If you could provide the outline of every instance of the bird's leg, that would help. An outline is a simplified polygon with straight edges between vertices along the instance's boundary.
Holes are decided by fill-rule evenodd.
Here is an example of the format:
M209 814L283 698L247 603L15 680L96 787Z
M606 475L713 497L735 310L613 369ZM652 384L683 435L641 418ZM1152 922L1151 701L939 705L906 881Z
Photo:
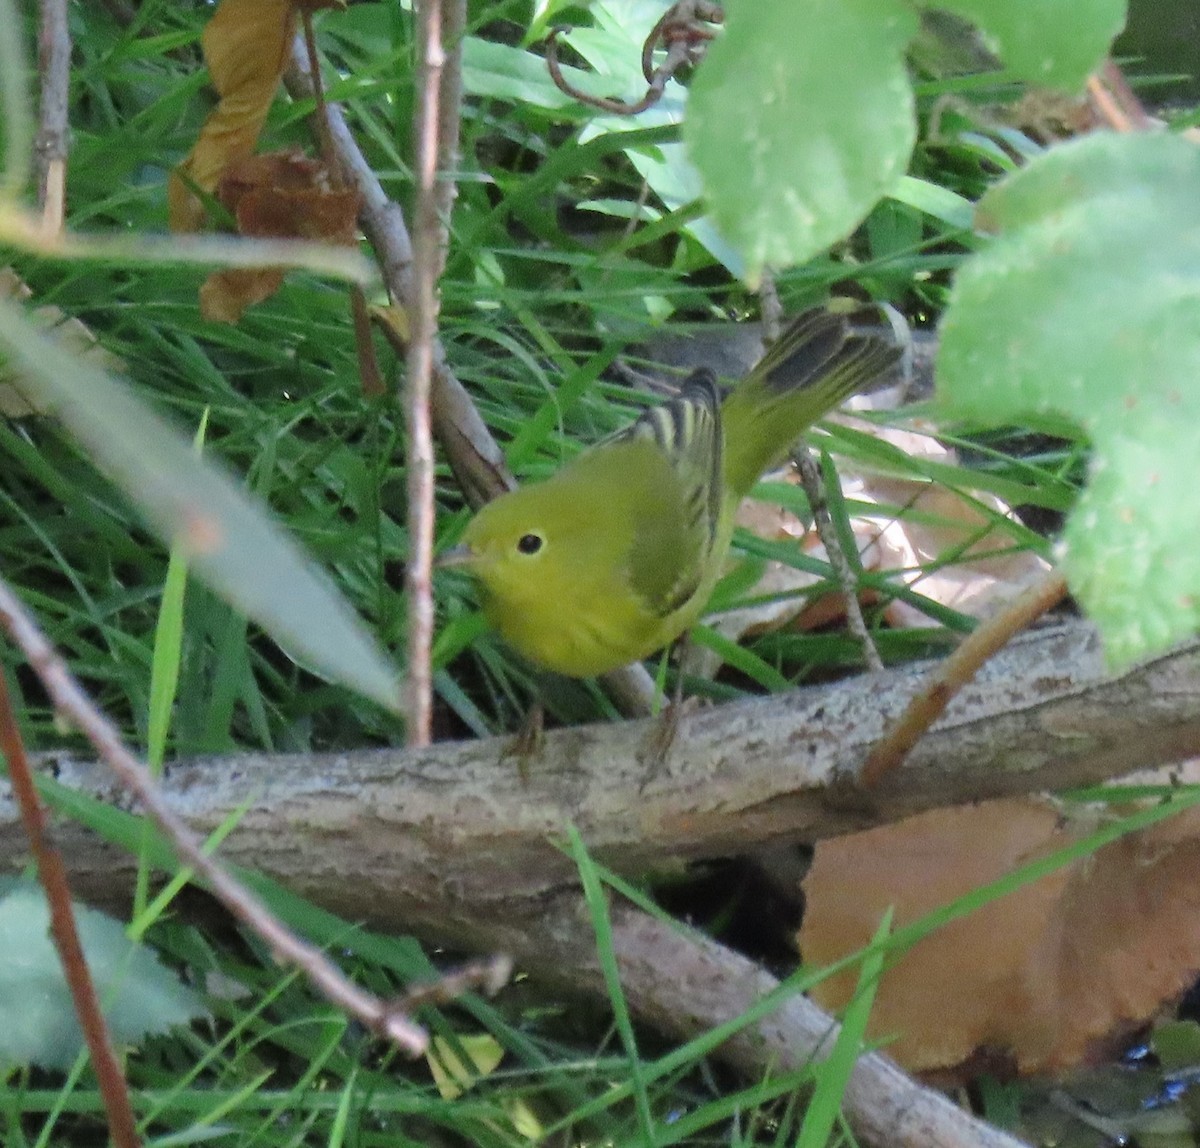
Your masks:
M690 646L686 635L677 640L674 646L678 662L676 679L671 697L660 710L649 733L639 756L644 763L649 765L651 778L664 765L677 735L684 708L684 666Z
M517 758L518 772L523 784L529 784L529 763L541 754L544 742L544 731L545 710L542 702L538 699L528 709L516 734L504 747L501 752L501 760L511 757Z

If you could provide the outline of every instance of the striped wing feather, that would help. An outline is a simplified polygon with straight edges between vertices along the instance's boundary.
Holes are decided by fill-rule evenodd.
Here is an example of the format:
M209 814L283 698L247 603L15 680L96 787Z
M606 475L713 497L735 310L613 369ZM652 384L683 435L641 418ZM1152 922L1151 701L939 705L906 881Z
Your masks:
M688 377L676 398L646 411L629 427L610 439L610 443L646 444L662 454L670 465L664 481L645 495L655 510L639 516L629 558L629 577L631 586L655 613L665 617L686 603L696 592L707 568L707 561L717 540L723 493L721 487L722 445L719 392L712 371L701 368Z

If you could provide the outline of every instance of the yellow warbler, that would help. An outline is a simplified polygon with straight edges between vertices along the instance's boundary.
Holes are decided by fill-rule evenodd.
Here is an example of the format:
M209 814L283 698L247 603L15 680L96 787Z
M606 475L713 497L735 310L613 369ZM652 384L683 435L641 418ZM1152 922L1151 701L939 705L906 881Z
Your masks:
M645 657L677 638L697 621L722 570L730 543L736 506L766 469L779 463L801 432L829 410L876 379L898 358L899 350L874 337L850 333L845 320L821 309L801 314L722 403L712 371L695 370L672 401L646 411L633 424L582 453L545 482L502 495L481 509L468 525L461 544L443 556L438 565L465 565L481 584L485 616L509 643L537 665L574 677L594 676Z

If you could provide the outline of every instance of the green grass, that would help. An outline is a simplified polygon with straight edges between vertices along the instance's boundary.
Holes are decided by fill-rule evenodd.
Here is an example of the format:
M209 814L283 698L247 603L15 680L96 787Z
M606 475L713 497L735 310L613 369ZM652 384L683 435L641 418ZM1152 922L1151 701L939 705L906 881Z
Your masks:
M161 898L143 883L135 927L209 997L214 1022L150 1040L126 1057L135 1108L153 1144L317 1145L518 1145L522 1105L552 1144L824 1144L862 1028L851 1028L829 1072L811 1065L743 1081L721 1066L713 1049L750 1016L680 1046L639 1025L623 998L605 904L612 888L653 901L607 874L573 841L609 997L608 1004L558 1000L523 980L493 1002L471 995L420 1018L452 1046L487 1033L505 1052L499 1067L455 1099L441 1097L425 1064L401 1059L273 964L261 944L213 915L183 883L160 843L128 815L78 802L46 782L47 800L143 857L145 869L175 881ZM441 321L449 356L521 480L538 477L632 417L648 402L609 372L658 323L753 317L758 302L689 231L700 210L689 203L628 227L643 188L628 149L653 153L679 138L672 125L584 136L594 116L535 103L470 92ZM395 401L362 397L344 287L302 271L234 328L203 321L196 308L202 269L117 261L68 261L13 250L4 254L35 297L86 323L123 364L132 390L189 436L205 425L205 453L230 469L316 558L386 648L404 650L405 473L402 413ZM194 579L181 594L179 565L58 425L39 419L1 423L0 565L103 709L151 756L365 748L402 741L400 721L347 689L317 676ZM165 229L165 173L185 155L211 103L198 50L208 6L144 0L132 28L120 28L101 5L74 5L70 226L85 232L150 234ZM953 227L891 200L835 253L777 276L780 298L793 310L835 289L899 303L912 317L935 318L969 239ZM357 136L389 193L408 208L411 94L407 21L396 5L361 5L324 17L322 43ZM921 463L859 431L831 425L820 441L838 466L862 465L1061 513L1073 504L1087 452L1078 438L1048 439L1032 454L1020 437L949 427L945 441L971 448L969 466ZM437 734L463 737L513 730L540 687L531 671L482 629L471 584L451 570L438 575ZM703 632L726 671L691 687L723 702L858 670L862 655L843 631L769 634L742 648ZM0 1079L0 1141L17 1148L98 1143L103 1111L89 1070L63 1078L30 1068ZM448 961L411 939L372 932L256 879L273 906L375 993L393 994ZM943 121L943 138L920 145L912 173L973 200L1007 162L985 125L953 133ZM865 586L923 607L937 624L924 631L876 631L883 658L892 664L943 652L971 623L883 574L864 573ZM7 644L0 654L20 699L22 726L32 748L82 747L57 724L38 685ZM717 591L722 608L755 600L752 564L776 557L830 581L830 571L792 546L739 535L744 561ZM1006 91L994 81L928 80L919 91L923 124L942 95L985 103ZM613 708L597 687L579 684L550 699L561 720L612 719ZM277 100L263 136L269 149L307 144L301 109ZM463 499L445 466L438 473L439 536L451 539L465 522ZM527 33L525 4L489 7L487 36L512 46ZM882 937L866 954L878 966L929 922ZM803 515L808 507L792 485L764 482L759 494ZM1045 553L1048 540L1014 524L1011 545ZM12 143L23 130L9 90L3 134ZM937 919L981 905L996 889L979 891ZM778 994L798 992L820 972L802 969ZM859 508L835 499L838 521ZM379 348L389 377L403 369ZM1005 144L1035 147L1006 128ZM805 1110L813 1086L824 1108ZM864 1024L865 994L851 1017Z

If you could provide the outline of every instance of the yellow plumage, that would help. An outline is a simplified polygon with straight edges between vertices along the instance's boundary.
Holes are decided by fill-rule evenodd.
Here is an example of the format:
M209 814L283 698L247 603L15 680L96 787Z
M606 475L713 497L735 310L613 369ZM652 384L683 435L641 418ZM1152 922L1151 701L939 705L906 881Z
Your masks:
M451 561L465 563L482 587L485 615L509 644L540 666L575 677L593 676L647 656L681 635L698 620L721 573L732 535L734 510L764 471L779 462L804 430L834 406L876 380L896 359L899 350L873 337L851 334L843 320L823 310L801 314L723 403L710 371L695 371L674 400L646 412L629 427L584 452L547 481L504 495L484 507L470 523Z

